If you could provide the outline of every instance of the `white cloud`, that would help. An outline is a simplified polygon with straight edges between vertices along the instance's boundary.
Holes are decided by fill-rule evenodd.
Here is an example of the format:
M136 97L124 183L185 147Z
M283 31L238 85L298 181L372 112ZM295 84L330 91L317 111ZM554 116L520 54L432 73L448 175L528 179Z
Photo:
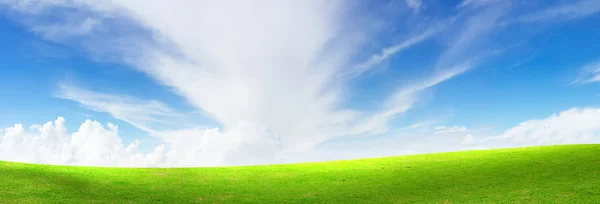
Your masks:
M502 136L517 144L526 145L568 144L571 143L583 143L600 142L600 109L590 108L572 108L544 119L536 120L529 120L521 123L517 126L506 131Z
M117 133L117 126L109 123L106 127L95 121L88 120L83 123L76 132L70 135L68 134L64 125L65 120L60 117L53 122L49 122L43 125L33 125L29 131L23 128L22 124L17 124L12 127L4 129L3 134L0 134L0 160L19 161L24 162L58 164L79 165L108 166L152 166L158 164L143 153L136 152L136 147L139 141L136 141L129 146L125 147Z
M113 95L100 93L87 90L73 86L64 84L59 86L59 91L57 97L74 101L79 103L87 108L95 111L108 113L115 118L127 122L140 129L150 133L155 133L157 127L166 126L165 123L173 122L179 115L177 112L161 102L154 100L141 100L133 97L120 95Z
M20 124L0 130L0 160L53 164L79 165L90 166L130 166L134 167L151 166L212 166L229 165L260 164L277 162L277 156L280 150L280 145L277 136L263 137L270 132L262 126L246 122L241 124L235 129L224 134L217 129L208 129L204 130L194 129L159 133L165 140L165 144L159 145L152 152L144 153L137 151L140 140L134 140L130 145L123 145L122 137L118 135L118 127L110 122L105 126L96 121L86 120L75 133L68 134L62 116L56 120L42 125L33 125L28 131ZM178 140L178 138L185 138L185 140ZM267 142L265 138L272 139Z
M341 142L328 149L329 155L337 159L342 158L354 158L423 153L480 149L504 148L547 145L600 143L600 108L572 108L546 118L529 120L523 122L500 133L477 130L470 130L462 126L445 127L439 126L428 129L414 128L404 128L389 135L384 140L361 140L354 144L350 144ZM422 127L418 124L413 127Z
M385 106L383 110L375 114L366 122L358 126L359 132L366 132L386 130L388 121L398 114L402 113L411 108L417 100L419 93L427 89L457 76L473 68L484 58L488 55L489 51L484 51L479 47L475 46L485 44L487 35L493 30L494 24L506 11L504 7L494 7L469 18L463 28L459 30L459 34L453 41L445 52L438 59L434 68L435 72L432 76L406 87L401 87L395 90L385 102ZM475 55L471 54L475 50L480 51Z
M430 121L426 121L413 124L403 128L400 128L400 130L408 130L415 129L424 128L428 127L436 122L437 121L432 120Z
M439 134L452 133L463 132L467 132L468 130L466 127L462 126L449 126L451 127L443 126L437 126L433 128L435 130L434 134Z
M572 82L573 83L580 84L584 84L600 82L600 60L596 60L596 61L588 63L581 68L581 72L582 72L581 76Z
M251 121L258 124L267 124L272 131L281 135L282 144L288 148L305 148L315 145L332 137L327 130L347 120L354 119L344 110L338 110L336 104L340 102L340 88L329 81L335 73L345 65L349 48L341 45L352 44L340 42L340 47L329 47L325 45L337 39L345 39L340 25L342 5L337 2L309 1L256 1L244 3L229 1L180 1L175 3L162 1L146 1L141 4L135 1L119 1L118 6L124 8L142 24L156 31L156 34L174 44L184 56L185 60L171 55L160 50L148 50L145 57L138 60L138 67L164 84L172 87L192 104L207 113L215 120L223 125L226 132L236 127L241 121ZM157 14L156 9L167 9L178 12Z
M581 0L577 1L569 1L569 3L560 4L560 5L548 8L544 10L526 15L519 18L519 21L528 22L535 22L549 20L556 20L560 21L567 20L576 19L591 15L596 13L600 11L600 1L596 0Z
M99 20L87 17L88 18L72 20L76 22L69 22L62 24L60 23L56 23L48 25L40 25L32 28L32 31L36 33L40 33L45 39L54 40L56 41L67 38L80 36L87 35L93 32L100 24Z
M465 0L461 2L457 7L458 8L470 7L477 8L487 4L494 3L502 0Z
M472 135L470 134L466 135L460 142L460 144L467 145L475 145L476 143L476 142Z
M390 47L384 48L381 52L370 57L365 61L357 65L353 68L341 75L341 76L356 77L372 69L386 60L390 57L396 54L401 51L409 48L423 41L428 39L441 31L441 27L434 27L436 28L431 28L420 34L412 37L401 43Z
M415 13L418 13L420 10L422 3L422 1L420 0L406 0L406 3L408 7L412 9Z
M477 14L467 19L465 25L459 29L459 33L446 50L441 55L437 61L434 68L434 74L408 86L397 88L384 102L384 107L379 111L374 113L369 117L353 128L351 133L356 134L378 134L387 132L388 128L388 122L398 115L412 108L418 99L418 95L423 91L455 77L473 68L487 56L495 51L482 50L480 46L486 43L486 37L493 29L496 22L506 11L505 7L499 6L493 8L484 10ZM381 59L381 57L377 57L372 59ZM477 54L471 54L477 50ZM387 57L392 53L383 56ZM376 64L377 60L373 60Z
M109 123L104 126L96 121L85 120L76 132L68 135L64 118L41 125L33 125L28 131L20 124L0 130L0 160L55 164L106 166L124 166L137 167L150 166L173 167L240 165L276 163L287 163L303 161L320 161L336 159L346 159L462 150L559 144L600 143L600 109L592 108L573 108L543 119L526 121L508 130L498 136L474 138L470 133L465 136L459 134L464 133L462 126L452 127L435 127L424 131L419 128L404 129L381 139L365 140L358 140L354 142L339 142L327 144L323 147L308 151L288 151L282 148L279 137L263 125L244 121L231 131L221 133L219 129L190 129L160 133L165 143L157 146L152 152L144 153L136 150L141 141L135 140L128 145L124 145L117 126ZM459 131L438 132L451 129Z
M250 121L245 121L240 123L234 128L226 132L222 132L217 128L201 130L202 129L188 129L176 131L164 132L158 134L166 143L170 148L169 155L167 162L169 166L210 166L235 165L264 164L282 162L287 161L280 161L278 156L283 153L282 144L279 136L272 132L264 125L256 124Z
M492 7L482 9L474 15L469 17L463 25L456 25L461 28L459 34L451 43L447 50L441 55L436 64L436 69L447 69L450 67L457 66L457 64L463 64L470 63L474 65L483 57L495 51L486 50L489 39L488 38L490 33L497 29L496 24L500 18L507 14L509 8L507 4L496 4Z

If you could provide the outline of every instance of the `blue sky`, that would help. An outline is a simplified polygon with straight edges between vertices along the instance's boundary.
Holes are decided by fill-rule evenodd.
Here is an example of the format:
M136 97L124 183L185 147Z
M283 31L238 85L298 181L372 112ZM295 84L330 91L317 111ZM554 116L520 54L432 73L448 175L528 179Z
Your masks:
M598 84L600 75L600 2L593 0L559 1L512 1L490 0L434 1L421 0L362 2L332 1L259 1L247 4L229 2L177 1L170 2L150 1L142 5L136 1L36 1L0 0L0 111L1 143L0 159L78 165L155 166L187 166L279 163L516 146L600 142L600 117ZM36 126L50 122L49 127Z

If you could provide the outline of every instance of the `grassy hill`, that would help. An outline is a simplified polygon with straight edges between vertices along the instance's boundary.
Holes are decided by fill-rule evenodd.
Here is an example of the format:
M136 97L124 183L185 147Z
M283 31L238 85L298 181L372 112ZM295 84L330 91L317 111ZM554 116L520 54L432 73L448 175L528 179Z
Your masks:
M100 203L153 202L178 203L532 203L600 203L600 145L567 145L554 146L431 154L333 162L220 168L175 168L167 169L153 168L143 169L121 168L70 167L0 162L0 203L96 202Z

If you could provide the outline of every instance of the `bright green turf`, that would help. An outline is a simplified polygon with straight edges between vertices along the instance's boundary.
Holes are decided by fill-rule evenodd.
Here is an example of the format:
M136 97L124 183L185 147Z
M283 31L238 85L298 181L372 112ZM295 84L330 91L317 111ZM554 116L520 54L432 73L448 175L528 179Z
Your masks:
M147 169L71 167L0 162L0 203L96 202L101 203L150 202L183 203L415 203L600 203L600 145L570 145L433 154L333 162L243 167L211 168Z

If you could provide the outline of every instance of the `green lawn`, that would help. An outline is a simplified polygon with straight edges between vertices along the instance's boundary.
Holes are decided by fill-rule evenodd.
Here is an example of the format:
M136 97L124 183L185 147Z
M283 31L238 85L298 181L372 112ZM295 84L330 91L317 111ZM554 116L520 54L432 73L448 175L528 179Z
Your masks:
M83 202L114 203L137 202L194 203L533 203L600 203L600 145L567 145L539 147L432 154L332 162L221 168L189 168L153 169L71 167L0 162L0 203L42 203L57 202L70 203Z

